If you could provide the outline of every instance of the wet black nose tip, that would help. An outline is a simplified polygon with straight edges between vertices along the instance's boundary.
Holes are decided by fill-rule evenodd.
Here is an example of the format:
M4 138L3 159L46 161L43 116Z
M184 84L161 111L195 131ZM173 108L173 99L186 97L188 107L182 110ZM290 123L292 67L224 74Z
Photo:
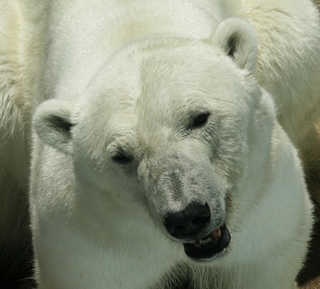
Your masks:
M164 224L169 234L178 239L186 239L194 236L200 232L207 227L210 221L210 210L207 204L203 205L196 203L190 203L184 210L177 212L171 213L166 216L164 220Z

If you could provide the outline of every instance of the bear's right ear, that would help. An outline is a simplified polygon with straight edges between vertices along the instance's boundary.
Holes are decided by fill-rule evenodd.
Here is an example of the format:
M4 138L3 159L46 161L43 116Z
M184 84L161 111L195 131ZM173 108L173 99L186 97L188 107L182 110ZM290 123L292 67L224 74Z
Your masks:
M222 48L227 56L229 56L237 65L241 69L246 69L253 74L256 65L257 59L257 39L256 34L253 27L246 21L240 18L228 18L218 24L213 33L210 40Z
M38 136L47 144L53 147L66 154L71 154L71 129L73 125L71 121L71 114L73 107L73 103L69 101L54 99L43 102L43 103L37 108L33 118L33 125Z

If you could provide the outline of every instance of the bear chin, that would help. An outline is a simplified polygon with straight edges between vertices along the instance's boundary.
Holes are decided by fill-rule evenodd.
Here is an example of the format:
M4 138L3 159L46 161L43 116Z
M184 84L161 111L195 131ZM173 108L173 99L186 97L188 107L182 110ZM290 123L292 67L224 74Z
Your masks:
M208 262L216 259L220 257L225 254L228 250L231 240L231 236L229 231L226 225L224 225L219 228L215 230L207 236L201 239L195 241L191 243L183 243L185 253L188 257L194 261L199 262Z

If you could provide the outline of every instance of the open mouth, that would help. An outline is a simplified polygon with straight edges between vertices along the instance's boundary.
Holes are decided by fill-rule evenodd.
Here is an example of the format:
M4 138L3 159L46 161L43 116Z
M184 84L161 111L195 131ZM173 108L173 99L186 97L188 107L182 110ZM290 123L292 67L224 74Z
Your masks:
M224 225L210 233L209 235L201 239L196 240L191 243L183 243L186 255L195 261L201 262L206 261L210 261L216 258L226 251L226 249L230 243L231 239L229 231L225 225Z

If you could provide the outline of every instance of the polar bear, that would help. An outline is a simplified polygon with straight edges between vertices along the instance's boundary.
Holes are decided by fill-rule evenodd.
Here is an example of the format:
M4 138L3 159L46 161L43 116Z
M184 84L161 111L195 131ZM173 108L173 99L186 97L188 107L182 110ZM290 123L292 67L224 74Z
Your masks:
M36 257L36 274L40 289L85 288L131 289L176 288L275 289L296 288L295 279L303 263L312 224L311 206L297 152L277 120L272 96L260 85L254 73L258 54L255 30L244 20L227 16L228 7L217 6L211 14L202 6L187 2L132 1L128 2L96 1L95 5L80 1L71 2L53 1L46 19L50 23L40 88L44 100L37 108L32 121L35 129L31 173L31 212L33 239Z
M125 288L167 288L166 275L177 288L181 282L195 288L245 286L251 288L292 287L294 276L301 265L310 226L310 206L301 177L300 165L294 150L274 118L276 111L278 120L298 149L308 173L307 159L317 168L318 136L313 133L319 98L319 21L316 9L309 0L253 1L219 0L134 1L71 1L53 0L35 1L3 0L0 5L1 41L1 73L0 174L1 203L10 210L1 211L1 220L2 242L5 253L13 245L12 256L23 255L21 250L11 239L12 227L21 234L15 243L28 245L28 231L24 232L27 220L27 203L24 199L28 186L31 116L41 102L34 119L35 127L31 184L31 212L40 288L62 288L82 278L78 288L96 287ZM167 216L198 210L204 212L196 222L209 223L188 252L209 246L222 249L210 256L191 258L184 251L182 243L194 243L174 234ZM287 278L276 279L278 285L271 285L269 278L282 263L268 251L272 241L282 250L286 247L279 241L290 243L299 240L299 250L293 245L280 255L291 265L283 273ZM266 252L275 265L268 264L260 279L247 278L253 272L258 275L263 262L256 262ZM258 243L248 246L260 232L268 237L264 250L258 250ZM215 83L226 91L217 98L209 90ZM78 118L87 121L83 136L75 133L85 122L73 123ZM232 277L233 286L217 278L211 279L210 275ZM257 51L255 34L247 23L230 17L245 18L256 32L259 45ZM111 249L105 246L106 238L103 229L110 233ZM207 266L194 265L194 259L208 260ZM233 94L235 87L241 90L243 99ZM276 103L276 109L265 90L269 90ZM293 248L296 253L289 260L286 256ZM206 241L200 236L204 232L211 232ZM276 189L282 192L271 201ZM63 262L62 254L73 257ZM191 193L196 187L203 191L203 198L199 191ZM288 177L298 175L293 181L288 183ZM263 233L261 225L270 222ZM299 216L290 217L295 209ZM120 280L125 269L127 278ZM101 191L109 197L101 199ZM74 136L80 137L75 146ZM219 218L227 223L220 226ZM107 100L110 107L102 107ZM242 265L232 267L230 262ZM273 215L279 213L279 220Z

